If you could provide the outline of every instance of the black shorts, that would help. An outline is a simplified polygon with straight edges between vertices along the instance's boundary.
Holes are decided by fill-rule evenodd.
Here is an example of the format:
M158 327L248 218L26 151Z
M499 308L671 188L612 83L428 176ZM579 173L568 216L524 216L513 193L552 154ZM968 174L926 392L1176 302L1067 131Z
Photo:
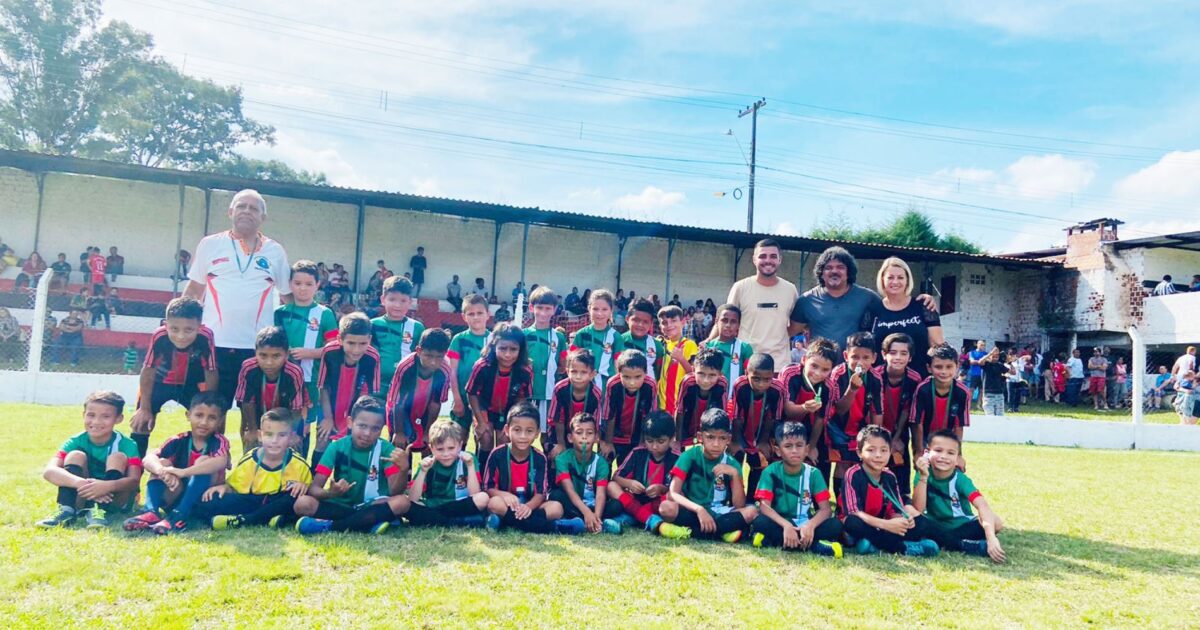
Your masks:
M243 362L255 356L255 351L251 349L229 348L216 347L215 351L218 375L219 379L218 390L225 400L229 409L233 409L238 378Z
M555 488L551 492L548 498L551 501L556 501L563 505L563 519L582 518L582 514L577 507L573 504L565 491L560 488ZM601 518L606 519L616 518L623 513L623 509L619 501L613 500L606 500ZM597 493L602 491L598 486Z
M983 386L983 382L982 375L972 375L968 377L969 385L971 389L981 388Z
M191 400L199 391L199 384L177 385L170 385L162 383L155 383L150 400L150 411L153 415L157 416L163 406L170 401L174 401L186 408L190 405ZM139 410L144 405L144 401L139 397L138 404Z

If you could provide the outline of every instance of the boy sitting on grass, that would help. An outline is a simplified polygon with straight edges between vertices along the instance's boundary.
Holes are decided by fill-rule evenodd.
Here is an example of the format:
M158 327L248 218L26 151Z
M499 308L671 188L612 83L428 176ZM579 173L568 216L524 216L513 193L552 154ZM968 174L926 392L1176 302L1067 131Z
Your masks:
M645 419L642 431L643 443L629 453L614 477L614 481L606 486L609 499L625 509L621 519L644 527L652 533L661 533L665 536L672 532L677 533L682 529L665 522L658 514L658 508L669 492L670 472L679 456L670 449L675 435L675 422L665 411L655 410Z
M564 519L582 519L587 532L622 534L622 526L616 519L622 512L620 504L607 502L606 488L610 475L610 465L606 459L593 451L597 438L597 425L595 417L582 411L571 418L569 439L572 449L561 453L555 460L556 482L560 486L551 492L550 499L563 505Z
M190 429L169 439L145 458L144 467L150 478L146 486L145 512L124 521L124 529L129 532L148 531L161 535L185 530L192 511L213 484L221 485L229 457L229 442L215 430L223 423L225 412L224 399L218 391L200 393L193 397L187 413Z
M1003 522L991 509L988 503L967 476L956 468L962 445L960 438L951 430L941 430L930 435L924 455L916 460L913 493L913 507L927 516L932 536L942 548L989 558L996 563L1003 563L1006 557L997 535L1003 528ZM972 511L972 506L979 512L976 516Z
M433 455L422 458L416 474L407 491L412 506L406 515L411 525L470 526L482 526L484 522L481 513L488 507L489 495L482 490L478 468L474 455L464 449L465 433L460 424L448 419L436 421L429 429L428 443Z
M887 467L890 461L892 435L880 426L871 424L860 429L857 435L858 456L860 463L850 467L845 476L842 493L838 497L838 510L848 542L854 543L858 554L872 554L880 551L911 556L937 556L940 547L930 538L928 520L917 511L900 492L896 477Z
M556 501L546 501L549 490L547 461L545 456L531 445L539 437L541 415L539 409L530 401L523 401L514 406L508 414L504 429L509 442L491 451L484 468L484 486L489 497L487 527L494 531L506 526L533 533L583 533L583 521L576 519L560 521L564 507ZM595 387L590 379L585 385Z
M202 324L203 307L195 298L179 297L170 301L166 307L164 324L154 332L140 375L137 408L130 420L131 435L141 457L145 456L158 413L166 403L173 400L181 405L188 405L199 391L217 391L218 379L213 332ZM224 434L224 421L216 432Z
M124 399L113 391L99 390L91 393L84 400L83 425L84 431L68 438L45 468L43 478L57 487L58 512L38 522L37 527L48 528L69 526L84 512L88 529L107 527L107 510L128 510L138 489L143 468L137 447L131 440L113 429L123 418Z
M208 520L213 529L220 530L253 525L278 526L282 519L293 513L295 499L305 494L312 479L310 468L301 455L290 447L294 442L296 422L304 420L303 412L296 414L285 408L267 410L260 418L257 442L259 446L246 453L227 476L224 484L211 487L205 494L195 513L198 518Z
M682 454L670 472L672 477L668 497L659 507L659 514L668 522L686 529L686 533L670 536L684 538L695 534L704 538L716 538L735 544L741 537L744 529L759 514L755 507L746 505L740 464L727 452L733 436L730 417L724 410L713 408L704 413L697 439L701 447L689 449Z
M299 517L295 526L299 533L306 535L335 531L355 531L382 534L387 530L391 522L408 511L411 503L402 492L405 480L400 473L400 463L408 454L380 437L385 423L385 408L375 397L365 395L358 398L349 412L349 435L331 442L315 469L315 474L306 494L295 499L294 512Z
M808 429L802 422L790 421L776 426L774 449L780 460L769 465L761 476L754 495L760 512L751 524L752 542L755 547L771 546L793 551L810 551L819 555L842 558L842 546L838 541L842 531L841 522L831 517L830 496L826 483L818 470L805 462L808 452Z

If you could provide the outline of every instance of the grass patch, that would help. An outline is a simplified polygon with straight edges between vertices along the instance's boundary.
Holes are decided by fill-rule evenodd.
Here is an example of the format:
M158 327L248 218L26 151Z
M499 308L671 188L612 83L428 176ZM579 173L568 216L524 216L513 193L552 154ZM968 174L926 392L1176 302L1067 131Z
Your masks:
M1028 416L1064 418L1121 422L1132 422L1132 411L1128 409L1094 410L1089 399L1075 407L1065 404L1058 404L1041 401L1032 401L1021 406L1020 412L1006 414L1019 417ZM1179 424L1179 416L1171 409L1149 411L1143 415L1145 423L1166 424Z
M54 494L39 472L66 434L79 430L79 408L0 404L0 558L1 626L9 627L118 626L132 622L162 626L446 626L573 626L722 627L914 624L959 627L1080 625L1193 626L1200 620L1200 560L1189 525L1200 520L1200 507L1190 498L1200 454L1088 450L968 443L966 453L973 478L1012 529L1002 536L1011 562L997 568L983 559L947 554L933 560L892 557L849 557L842 561L714 543L665 541L642 533L571 538L434 529L401 531L383 536L333 535L304 539L289 531L254 530L216 533L200 528L172 538L130 537L119 531L38 531L31 523L52 510ZM184 426L181 412L166 415L152 439L156 443Z

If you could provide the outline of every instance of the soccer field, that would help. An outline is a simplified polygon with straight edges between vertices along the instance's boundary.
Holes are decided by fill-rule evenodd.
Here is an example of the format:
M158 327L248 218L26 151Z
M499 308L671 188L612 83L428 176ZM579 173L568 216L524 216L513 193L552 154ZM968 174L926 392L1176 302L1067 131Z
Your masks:
M1009 527L1002 537L1010 563L996 567L985 559L947 554L935 559L853 556L840 561L720 543L663 540L634 530L622 536L542 537L506 532L393 529L383 536L341 535L301 538L291 531L247 530L216 533L201 527L175 537L128 536L116 526L107 531L40 531L31 524L52 511L55 493L39 474L64 437L80 430L79 408L0 404L0 537L0 593L0 627L221 626L471 626L734 627L907 624L970 627L1071 625L1200 626L1200 562L1195 533L1200 507L1193 489L1200 455L966 444L965 454L972 477ZM163 417L152 443L184 428L181 411Z

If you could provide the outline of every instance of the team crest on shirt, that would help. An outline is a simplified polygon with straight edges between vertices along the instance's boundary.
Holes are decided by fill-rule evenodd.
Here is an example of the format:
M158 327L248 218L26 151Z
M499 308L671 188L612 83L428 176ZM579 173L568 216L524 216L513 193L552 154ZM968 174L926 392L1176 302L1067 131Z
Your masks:
M402 336L402 340L403 344L412 344L412 335L410 331L405 330Z
M377 481L379 477L378 466L372 465L369 469L367 475L367 481Z
M953 510L957 511L961 511L961 504L958 496L954 495L950 495L950 500Z
M803 505L811 505L812 501L812 495L809 490L805 490L802 495L801 500Z
M724 491L726 484L724 475L715 475L714 488L717 491Z
M462 490L467 489L467 478L465 472L464 473L456 476L455 481L455 485L457 489Z
M268 260L263 256L257 256L254 263L257 268L264 271L270 271L270 264Z
M595 475L589 472L585 479L585 488L588 490L594 490L595 486Z
M558 346L557 335L551 335L549 343L549 347L551 352L557 351Z
M612 351L612 345L614 344L608 343L604 343L603 348L604 353L609 355Z
M308 329L315 331L319 329L319 319L316 317L310 317L308 321Z

